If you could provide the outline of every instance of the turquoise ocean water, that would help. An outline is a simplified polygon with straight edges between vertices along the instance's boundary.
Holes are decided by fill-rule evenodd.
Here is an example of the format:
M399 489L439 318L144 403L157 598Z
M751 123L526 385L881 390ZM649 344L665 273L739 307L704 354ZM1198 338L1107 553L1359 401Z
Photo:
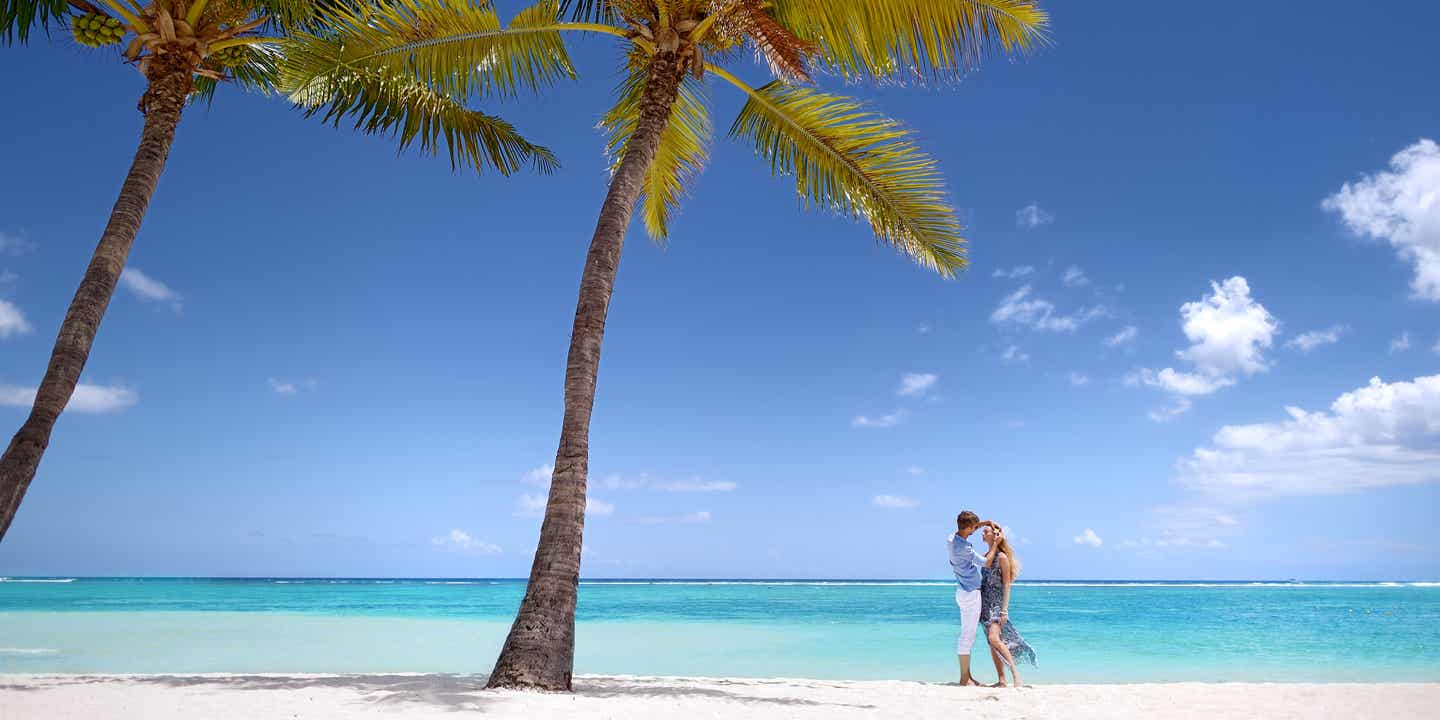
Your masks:
M148 673L234 672L488 672L524 590L517 580L0 578L0 672L121 672ZM1035 581L1016 586L1011 617L1038 652L1039 664L1026 678L1036 682L1115 682L1205 680L1327 681L1440 681L1440 583L1200 583ZM953 680L958 622L952 583L940 581L692 581L582 580L578 616L577 673L942 680ZM993 673L982 640L975 658L987 677Z

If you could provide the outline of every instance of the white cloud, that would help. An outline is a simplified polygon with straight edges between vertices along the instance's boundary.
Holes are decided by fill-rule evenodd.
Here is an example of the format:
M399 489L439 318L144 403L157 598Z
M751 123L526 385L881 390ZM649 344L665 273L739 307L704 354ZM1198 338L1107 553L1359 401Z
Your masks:
M268 383L274 393L282 395L293 395L297 393L297 387L294 383L281 381L275 378L269 378Z
M432 538L432 545L436 548L449 551L468 552L485 555L501 554L502 550L498 545L473 539L467 532L457 529L452 529L446 536Z
M1327 411L1311 412L1287 406L1288 420L1222 427L1209 442L1176 464L1179 483L1222 497L1249 499L1269 496L1335 494L1381 487L1418 484L1440 479L1440 374L1387 384L1374 377L1367 386L1340 395Z
M905 509L914 508L920 505L919 501L911 497L883 494L872 497L872 504L878 507Z
M29 333L33 329L20 309L8 301L0 300L0 340Z
M33 249L37 246L34 243L18 236L0 232L0 255L20 255Z
M587 498L586 505L586 512L587 516L606 516L613 515L616 509L614 504L595 498Z
M1339 214L1348 228L1354 233L1388 241L1402 258L1413 264L1415 275L1411 283L1413 294L1422 299L1440 302L1440 146L1430 139L1422 139L1391 157L1389 171L1378 172L1351 183L1344 184L1340 190L1323 201L1322 208Z
M520 495L517 500L517 508L514 514L519 517L543 517L548 499L546 495L525 493Z
M1349 329L1343 325L1334 325L1324 330L1315 330L1302 333L1285 343L1286 347L1295 348L1307 353L1320 346L1338 343L1342 334Z
M1065 270L1062 276L1062 281L1065 286L1072 287L1079 287L1087 285L1091 282L1080 267L1072 265Z
M1069 381L1072 385L1077 387L1086 385L1090 382L1090 378L1086 375L1076 372L1071 372L1068 377Z
M1132 325L1124 327L1115 334L1105 339L1104 344L1109 347L1118 347L1129 344L1134 342L1138 335L1138 328Z
M1031 275L1035 270L1034 266L1026 265L1022 265L1006 269L997 269L992 273L992 277L1012 279Z
M90 414L100 414L115 413L138 404L139 394L133 390L122 386L102 386L81 382L76 387L66 407L66 411ZM31 407L35 401L36 389L10 385L0 385L0 406Z
M1030 356L1015 345L1010 345L1002 352L1001 357L1002 361L1009 363L1023 364L1029 362Z
M1074 543L1080 545L1086 545L1097 548L1103 546L1103 540L1097 535L1093 529L1089 528L1085 528L1081 534L1073 538Z
M1236 381L1232 378L1195 373L1189 373L1168 368L1157 371L1146 368L1142 368L1127 376L1126 383L1132 385L1142 385L1159 388L1172 394L1188 396L1195 396L1212 394L1220 389L1233 385Z
M1182 329L1193 345L1177 354L1179 358L1191 362L1201 371L1211 375L1254 374L1269 369L1262 352L1270 346L1280 325L1264 306L1252 299L1246 278L1236 276L1219 283L1211 283L1212 293L1195 302L1186 303L1181 307Z
M727 492L735 490L738 486L735 482L725 481L706 481L701 478L696 477L688 480L661 482L654 483L652 487L657 490L669 492Z
M1037 203L1032 203L1016 211L1016 222L1019 227L1033 229L1043 225L1052 223L1054 219L1053 215L1039 207Z
M888 414L872 418L868 416L862 415L856 416L851 422L852 427L861 428L888 428L896 425L903 421L907 414L905 410L901 409Z
M551 481L554 469L552 464L547 463L527 471L522 475L522 481L526 484L541 487L548 487Z
M1389 353L1403 352L1409 350L1411 346L1411 337L1408 331L1395 338L1390 342L1389 349Z
M938 375L933 373L907 373L902 376L900 385L896 394L903 396L923 396L931 390L938 381Z
M180 295L161 282L147 275L137 268L127 267L122 272L120 279L120 284L143 300L167 303L178 313L183 308Z
M917 476L921 475L925 473L925 469L923 467L912 465L905 468L905 472L913 476Z
M643 474L636 478L622 476L618 474L610 474L600 479L600 484L607 489L616 490L629 490L641 488L650 482L648 476ZM542 466L545 470L545 484L549 485L550 465Z
M1185 397L1175 397L1171 405L1153 409L1148 412L1148 416L1152 421L1159 422L1167 422L1189 411L1192 407L1192 401Z
M1195 302L1188 302L1181 306L1182 329L1192 345L1175 353L1177 358L1192 363L1194 372L1165 368L1158 371L1147 368L1136 370L1126 377L1126 384L1156 387L1178 397L1174 405L1150 412L1150 418L1159 421L1169 419L1188 410L1191 404L1185 397L1207 395L1237 383L1237 375L1249 375L1265 371L1270 367L1262 353L1272 345L1280 324L1261 304L1253 300L1246 278L1236 276L1219 283L1211 282L1212 293Z
M1013 323L1039 331L1062 332L1073 332L1083 324L1103 315L1108 311L1103 307L1092 307L1082 308L1071 314L1058 314L1054 304L1041 298L1031 298L1032 286L1027 284L1003 298L990 317L991 322L997 324Z
M635 518L636 523L648 525L675 524L699 524L711 522L712 516L709 511L698 511L678 515L656 516L643 516Z

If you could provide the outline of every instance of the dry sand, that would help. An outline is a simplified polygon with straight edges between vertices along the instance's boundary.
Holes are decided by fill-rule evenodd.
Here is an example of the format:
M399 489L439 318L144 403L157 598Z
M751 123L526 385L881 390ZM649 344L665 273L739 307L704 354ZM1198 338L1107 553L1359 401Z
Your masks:
M1118 718L1236 720L1243 718L1286 719L1344 718L1348 720L1440 717L1440 684L1221 684L1053 685L1014 690L963 688L952 685L898 681L847 682L810 680L710 679L590 676L576 678L574 695L483 690L484 676L420 675L265 675L0 675L0 720L101 720L131 718L149 720L225 720L403 718L409 720L474 717L487 719L614 718L623 720L729 718L755 720L802 718L944 718L948 720L1105 719Z

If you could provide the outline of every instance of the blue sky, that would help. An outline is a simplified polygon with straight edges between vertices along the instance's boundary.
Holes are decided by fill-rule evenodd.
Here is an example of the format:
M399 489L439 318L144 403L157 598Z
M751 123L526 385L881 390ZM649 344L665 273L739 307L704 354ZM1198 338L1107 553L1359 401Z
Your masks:
M1010 525L1031 578L1436 578L1440 567L1440 148L1440 60L1430 36L1440 12L1426 4L1269 3L1227 13L1120 1L1088 7L1053 2L1055 45L1021 62L996 61L945 90L851 89L912 126L943 165L971 242L972 270L946 283L873 243L867 227L797 208L792 185L723 134L663 250L632 228L611 312L592 433L592 502L584 572L591 576L946 577L942 540L966 507ZM488 105L560 154L565 168L553 177L457 177L444 162L303 119L278 100L222 92L211 107L190 110L86 370L86 390L61 420L42 469L0 554L0 575L131 575L524 576L538 529L533 471L554 459L564 361L579 272L607 176L596 122L615 83L616 47L597 38L574 46L582 80L535 98ZM3 54L5 155L0 181L0 422L13 432L135 147L138 74L59 35ZM727 129L741 98L712 81L716 128Z

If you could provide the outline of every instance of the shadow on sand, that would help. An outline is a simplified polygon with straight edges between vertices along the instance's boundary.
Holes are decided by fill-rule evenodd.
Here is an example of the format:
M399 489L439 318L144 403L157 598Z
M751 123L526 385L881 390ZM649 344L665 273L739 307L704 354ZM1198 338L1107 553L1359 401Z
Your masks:
M47 685L128 683L176 688L212 688L230 690L289 690L326 689L347 690L356 694L357 700L368 704L400 706L418 704L452 710L482 711L488 706L506 699L508 691L485 690L486 675L416 674L345 674L341 675L203 674L199 675L93 675L47 676ZM579 677L573 682L576 695L603 698L633 697L648 698L712 698L742 704L875 709L875 705L826 702L774 694L777 687L784 687L787 683L762 680L714 680L696 681L679 678ZM0 686L0 690L39 689L34 686Z

